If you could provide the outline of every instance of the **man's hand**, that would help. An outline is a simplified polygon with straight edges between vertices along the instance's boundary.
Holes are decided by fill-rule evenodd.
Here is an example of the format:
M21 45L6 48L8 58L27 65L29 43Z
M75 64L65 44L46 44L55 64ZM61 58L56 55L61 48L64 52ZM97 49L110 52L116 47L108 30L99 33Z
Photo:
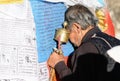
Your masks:
M54 68L56 64L60 62L60 61L64 61L64 56L55 52L53 52L50 56L47 62L50 67Z

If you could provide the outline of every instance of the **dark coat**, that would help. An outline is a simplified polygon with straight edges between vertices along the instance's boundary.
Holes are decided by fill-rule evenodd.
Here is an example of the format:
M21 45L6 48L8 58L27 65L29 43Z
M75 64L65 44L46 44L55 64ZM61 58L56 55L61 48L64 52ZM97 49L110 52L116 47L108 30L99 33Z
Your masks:
M76 49L75 49L74 53L72 53L69 57L68 62L68 66L66 66L64 62L59 62L55 67L56 71L58 74L61 80L61 81L114 81L116 80L111 80L108 73L106 67L107 69L107 65L108 61L107 58L99 53L99 51L93 43L87 41L91 40L92 36L96 33L101 33L102 35L103 31L102 33L97 27L92 29L91 29L84 37L80 46ZM109 78L109 80L107 79ZM120 81L120 79L118 80Z

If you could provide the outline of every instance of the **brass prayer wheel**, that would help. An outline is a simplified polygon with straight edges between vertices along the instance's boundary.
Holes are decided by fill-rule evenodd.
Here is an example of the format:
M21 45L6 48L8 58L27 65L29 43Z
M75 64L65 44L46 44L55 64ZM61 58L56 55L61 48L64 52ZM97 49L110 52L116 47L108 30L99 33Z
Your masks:
M54 40L55 38L56 41L60 41L62 43L67 43L69 39L69 36L70 32L65 28L67 26L67 22L64 22L64 28L60 28L56 29Z

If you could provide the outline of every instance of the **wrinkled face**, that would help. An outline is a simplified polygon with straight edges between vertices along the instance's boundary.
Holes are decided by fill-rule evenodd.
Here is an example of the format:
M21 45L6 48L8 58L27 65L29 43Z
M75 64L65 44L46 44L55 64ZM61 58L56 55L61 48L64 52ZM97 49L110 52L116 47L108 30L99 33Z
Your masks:
M78 28L74 25L73 24L70 30L70 33L69 38L72 44L76 47L78 47L81 43L82 38L81 37L80 29Z

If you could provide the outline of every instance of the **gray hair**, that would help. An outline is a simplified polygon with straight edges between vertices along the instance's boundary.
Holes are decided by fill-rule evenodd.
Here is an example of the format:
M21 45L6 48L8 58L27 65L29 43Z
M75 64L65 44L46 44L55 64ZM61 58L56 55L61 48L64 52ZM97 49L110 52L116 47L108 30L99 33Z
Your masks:
M81 27L83 30L87 29L87 27L91 26L95 27L97 22L97 19L90 10L86 7L80 4L75 4L77 5L71 6L66 10L65 15L65 22L66 20L68 24L68 28L72 26L71 25L74 23L77 23L81 25Z

